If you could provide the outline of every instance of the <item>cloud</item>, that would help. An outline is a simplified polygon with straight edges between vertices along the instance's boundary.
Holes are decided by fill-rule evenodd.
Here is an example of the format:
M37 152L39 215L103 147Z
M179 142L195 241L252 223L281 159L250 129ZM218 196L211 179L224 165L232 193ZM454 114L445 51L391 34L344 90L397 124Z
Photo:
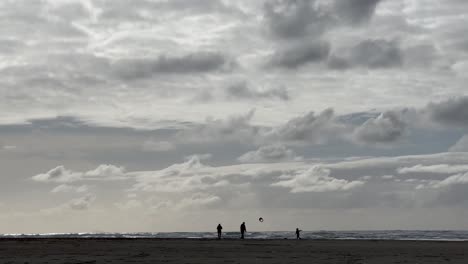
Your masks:
M420 173L430 173L445 174L449 174L463 172L467 172L468 170L468 165L457 165L441 164L426 166L420 164L410 167L404 167L400 168L397 170L399 174Z
M221 206L228 209L237 207L254 208L344 208L365 208L375 206L402 206L403 201L408 206L425 206L443 192L448 190L442 186L454 187L458 183L464 183L466 177L461 174L441 180L440 175L408 171L403 174L394 174L402 168L412 168L419 164L427 167L439 165L442 160L448 165L455 167L464 165L468 159L467 153L439 153L441 154L388 157L358 157L347 159L280 161L272 163L254 163L223 166L212 166L204 164L201 157L194 155L183 162L177 163L160 170L127 172L125 177L131 181L126 193L137 194L143 208L148 207L150 211L173 210L188 208L209 209ZM132 204L139 204L132 202L119 202L114 205L126 208ZM157 199L150 201L143 198L149 195L157 195ZM129 200L137 200L133 194ZM315 200L311 205L309 200ZM67 202L65 207L70 208Z
M330 176L330 170L319 166L315 166L304 172L294 175L285 175L281 177L281 180L275 183L271 184L271 186L290 188L292 193L315 192L345 191L361 186L365 183L357 180L355 181L349 181L342 179L337 179Z
M119 178L123 177L125 173L125 169L123 167L119 167L112 165L102 164L104 165L99 165L96 169L89 171L84 174L84 177L97 178Z
M89 209L89 208L95 200L96 198L97 197L91 194L86 195L86 196L72 200L68 203L67 202L67 206L71 209L76 210L85 210Z
M259 100L260 99L276 99L286 101L291 100L288 90L283 87L272 88L268 89L255 89L249 86L247 82L241 82L230 86L226 89L227 97L233 99Z
M432 120L439 123L443 125L458 126L463 127L468 124L468 96L462 96L454 98L448 100L437 103L431 103L427 106L425 110L431 119Z
M464 185L468 184L468 173L463 173L465 174L459 174L451 176L441 181L434 184L433 185L434 188L441 188L453 186Z
M315 43L306 44L300 43L302 44L296 46L286 47L276 51L275 52L270 59L267 66L284 68L291 69L295 69L306 64L311 63L318 63L326 60L330 52L330 45L325 42L313 42Z
M427 188L440 189L444 189L442 188L448 189L457 187L461 187L461 185L463 185L468 184L468 172L464 173L458 174L448 177L443 180L434 180L430 181L426 184L422 184L417 188L422 189ZM463 189L467 188L465 186Z
M134 173L137 181L137 183L133 186L132 191L141 191L167 193L181 192L200 191L215 187L221 187L228 182L227 181L219 180L220 176L212 173L213 169L209 166L202 164L199 156L195 155L190 157L186 162L172 165L162 170L150 172Z
M122 78L131 80L136 79L149 78L158 74L192 74L219 71L229 71L234 67L235 63L222 54L214 52L198 52L180 56L176 56L162 55L154 59L149 58L133 59L123 59L118 61L114 64L115 74Z
M310 112L305 115L294 118L288 121L284 124L273 128L265 134L265 137L273 141L278 140L285 142L300 142L306 141L314 143L318 143L326 141L328 138L340 135L345 128L342 124L336 122L336 118L332 109L327 109L317 115L313 112Z
M272 36L282 39L295 39L310 36L314 39L318 39L324 33L336 27L352 24L354 25L363 23L368 21L373 15L377 6L381 0L336 0L332 1L300 0L276 0L272 1L267 1L264 6L264 17L266 21L268 29Z
M468 135L464 135L460 140L455 143L455 145L451 146L449 150L451 152L468 152Z
M373 114L360 115L355 118L348 116L335 116L333 109L327 109L319 113L310 112L301 116L294 117L279 125L270 127L264 126L257 126L251 123L254 114L253 110L246 114L238 116L232 116L225 119L207 119L205 123L194 125L185 130L181 130L175 137L179 142L199 142L234 141L259 145L273 145L279 143L284 145L301 143L318 144L322 144L332 140L346 140L352 143L375 145L388 145L395 142L403 136L407 129L407 120L412 117L408 111L387 111L377 116Z
M264 15L268 28L272 35L278 38L288 39L301 38L307 35L320 36L329 25L330 21L329 15L321 11L314 0L275 0L273 1L266 1L264 8Z
M332 54L329 59L328 64L330 68L339 69L344 69L356 67L364 67L372 69L400 67L402 65L404 56L397 42L380 39L370 39L368 40L364 40L352 47L344 50L340 53L339 51Z
M222 204L222 200L220 197L203 193L197 193L188 198L183 199L176 204L174 209L177 210L195 209L214 208Z
M251 124L250 122L255 112L256 111L252 110L243 115L231 116L225 119L219 119L207 118L204 124L197 124L186 130L180 131L176 136L176 138L186 142L210 142L223 140L228 141L251 141L259 132L259 128Z
M336 11L340 18L342 18L345 23L349 23L356 24L364 22L369 20L372 16L377 6L382 0L335 0L335 5Z
M84 185L80 186L76 186L64 184L63 184L61 185L60 185L51 190L51 193L69 193L73 192L78 193L83 193L88 191L89 190L88 186Z
M248 152L244 154L238 158L239 161L245 163L257 163L267 162L290 161L298 161L302 159L302 157L297 156L297 154L292 150L281 144L274 144L272 145L263 146L258 149L259 150Z
M407 125L402 119L401 114L394 112L385 112L380 115L376 118L370 118L363 124L354 131L354 138L359 142L367 144L377 144L381 143L386 144L392 143L396 141L401 138L405 131Z
M33 180L43 182L70 182L77 181L81 176L81 174L72 172L73 171L68 170L63 166L59 166L43 174L39 174L32 177Z
M35 181L42 182L50 182L67 183L79 181L92 180L114 180L118 179L120 180L125 179L125 171L123 167L115 167L117 166L102 164L104 165L99 165L96 169L85 172L74 172L65 168L64 166L59 166L45 173L36 175L31 178Z

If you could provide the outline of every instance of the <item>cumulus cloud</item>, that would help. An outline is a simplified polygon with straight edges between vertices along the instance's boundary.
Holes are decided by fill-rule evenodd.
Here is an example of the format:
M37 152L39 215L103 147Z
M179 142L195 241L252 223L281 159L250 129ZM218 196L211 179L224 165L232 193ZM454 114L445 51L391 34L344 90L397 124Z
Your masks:
M327 109L318 114L310 112L305 115L290 120L284 124L277 127L272 128L272 130L266 133L266 137L287 142L297 142L306 141L318 143L325 141L330 137L340 135L344 129L343 125L337 122L333 109Z
M356 157L351 159L280 161L272 163L254 163L223 166L210 166L203 163L203 158L195 155L181 163L177 163L160 170L127 172L126 176L134 183L126 190L130 194L138 194L139 199L132 195L129 200L113 204L123 210L142 208L148 207L150 211L188 209L192 208L205 209L216 208L220 206L229 208L242 202L246 206L259 203L267 207L282 206L294 208L313 208L320 207L327 208L346 205L346 208L360 208L391 203L386 193L392 193L397 196L393 202L398 203L404 200L406 204L414 205L429 201L450 187L465 183L465 174L452 176L442 181L438 173L431 174L408 171L403 174L393 174L401 168L412 168L419 164L428 167L438 165L442 161L453 167L464 166L468 158L467 153L439 153L441 154L388 157ZM93 201L92 197L85 199L79 199L78 205ZM148 195L158 195L152 201L143 198ZM312 205L308 202L311 198L316 202ZM68 202L65 208L70 208Z
M344 191L361 186L365 183L357 180L355 181L350 181L343 179L337 179L330 176L330 170L319 166L315 166L304 172L293 175L285 175L281 177L281 180L275 183L271 184L271 186L282 187L291 189L291 193L314 192Z
M327 109L319 113L310 112L301 116L294 117L279 125L270 127L264 126L257 126L251 123L255 111L239 116L232 116L225 119L207 119L204 124L197 124L179 132L176 137L179 141L200 142L233 141L263 145L273 145L279 143L286 145L299 143L320 144L326 143L330 140L346 140L353 143L359 143L381 145L387 145L393 143L402 137L405 133L408 127L407 122L410 117L407 111L388 111L376 116L373 114L358 116L359 120L353 120L354 117L346 116L336 116L333 109Z
M136 178L137 182L133 187L132 191L145 191L165 193L171 193L196 191L200 191L215 187L222 187L228 183L228 181L221 179L221 175L214 174L212 167L202 164L199 156L195 155L190 157L186 162L172 165L160 171L133 173Z
M275 144L271 145L263 146L258 149L259 150L248 152L244 154L238 158L239 161L245 163L258 163L267 162L290 161L297 161L302 160L302 157L298 156L294 151L281 144Z
M407 125L403 120L401 114L394 112L385 112L380 115L376 118L371 118L367 120L364 124L357 128L354 132L354 138L358 141L366 144L387 143L392 143L401 138L405 131Z
M70 182L78 180L80 178L81 174L70 171L72 170L68 170L63 166L59 166L55 168L47 172L47 173L35 175L32 179L36 181L45 182Z
M31 178L35 181L42 182L50 182L67 183L79 181L92 180L106 180L125 179L125 171L123 167L115 167L117 166L102 164L104 165L99 165L96 169L85 172L75 172L67 169L63 166L59 166L45 173L36 175Z

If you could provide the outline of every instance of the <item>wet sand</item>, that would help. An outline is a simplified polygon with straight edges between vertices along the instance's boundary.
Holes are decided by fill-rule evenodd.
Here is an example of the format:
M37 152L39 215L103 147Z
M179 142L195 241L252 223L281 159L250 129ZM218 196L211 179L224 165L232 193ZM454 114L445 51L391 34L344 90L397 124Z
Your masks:
M421 263L425 264L434 263L468 263L468 242L434 242L412 241L344 241L312 240L205 240L172 239L6 239L0 239L0 263L243 263L373 263L383 264L390 263Z

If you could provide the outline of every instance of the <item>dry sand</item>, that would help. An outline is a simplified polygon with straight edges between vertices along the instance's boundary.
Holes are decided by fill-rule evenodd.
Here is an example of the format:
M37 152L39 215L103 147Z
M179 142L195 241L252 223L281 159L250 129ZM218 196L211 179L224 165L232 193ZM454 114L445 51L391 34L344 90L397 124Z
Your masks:
M421 263L425 264L434 263L468 263L468 242L432 242L410 241L336 241L314 240L220 240L155 239L11 239L1 239L0 244L0 263L243 263L377 263L381 264L390 263Z

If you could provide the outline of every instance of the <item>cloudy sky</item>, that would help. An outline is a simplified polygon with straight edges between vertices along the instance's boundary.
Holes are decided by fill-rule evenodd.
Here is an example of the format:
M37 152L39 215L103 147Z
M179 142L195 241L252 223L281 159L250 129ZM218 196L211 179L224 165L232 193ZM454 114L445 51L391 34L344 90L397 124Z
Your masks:
M249 230L293 230L298 226L305 230L440 229L468 229L468 60L468 0L58 0L2 0L0 9L0 233L115 231L211 231L221 222L227 230L237 230L240 222L246 221ZM266 220L260 224L256 219L261 216Z

